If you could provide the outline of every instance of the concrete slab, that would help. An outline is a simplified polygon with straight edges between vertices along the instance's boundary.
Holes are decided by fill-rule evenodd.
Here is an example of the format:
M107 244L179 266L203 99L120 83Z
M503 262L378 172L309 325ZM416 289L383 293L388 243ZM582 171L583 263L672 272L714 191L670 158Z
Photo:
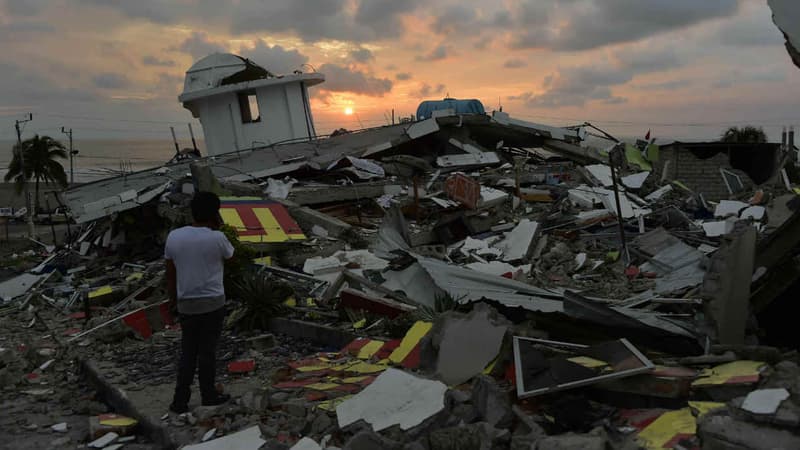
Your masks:
M441 382L416 377L400 370L389 368L370 385L358 394L340 404L336 409L339 428L345 427L363 419L377 432L398 424L402 430L408 430L444 409L444 397L447 387Z
M259 426L254 426L236 433L203 443L183 447L184 450L257 450L268 441L261 438L261 432Z
M483 304L478 304L470 314L465 316L455 313L446 314L436 323L437 329L432 332L435 340L434 345L438 345L438 355L436 363L436 376L449 386L453 386L466 382L483 371L497 356L502 346L507 326L499 323L497 316L493 309Z

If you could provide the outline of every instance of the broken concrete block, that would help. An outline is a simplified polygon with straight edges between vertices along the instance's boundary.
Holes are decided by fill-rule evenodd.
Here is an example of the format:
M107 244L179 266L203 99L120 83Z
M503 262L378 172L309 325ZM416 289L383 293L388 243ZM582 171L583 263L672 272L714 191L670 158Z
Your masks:
M472 401L481 419L495 427L501 429L510 427L514 416L511 405L508 393L502 390L494 380L490 376L481 375L474 380L472 390Z
M200 163L191 163L190 168L193 180L197 191L204 192L211 192L216 194L219 196L230 196L231 192L223 188L216 177L213 173L209 165Z
M400 443L385 438L372 431L365 430L358 433L345 443L343 450L372 450L376 449L389 450L399 450L403 447Z
M718 450L747 449L751 450L794 449L800 448L800 437L788 431L776 429L766 426L738 420L732 417L718 414L708 414L699 421L697 433L703 443L703 449Z
M502 260L508 262L516 261L528 258L533 250L536 240L539 227L539 223L535 221L531 221L523 218L511 232L507 234L504 240L499 242L494 246L503 252Z
M447 387L441 382L423 379L396 369L389 368L375 379L373 383L359 393L338 405L336 410L339 427L342 428L362 419L371 425L376 432L394 425L400 425L401 430L407 430L421 423L444 408L444 397Z

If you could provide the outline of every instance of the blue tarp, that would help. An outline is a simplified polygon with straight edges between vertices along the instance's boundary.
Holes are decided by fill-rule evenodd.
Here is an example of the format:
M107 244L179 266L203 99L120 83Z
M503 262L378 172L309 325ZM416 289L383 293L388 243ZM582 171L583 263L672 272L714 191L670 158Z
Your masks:
M454 109L456 114L485 114L485 109L481 102L476 99L468 99L462 100L450 98L434 101L423 101L418 107L416 115L417 120L422 120L431 118L434 111L448 109Z

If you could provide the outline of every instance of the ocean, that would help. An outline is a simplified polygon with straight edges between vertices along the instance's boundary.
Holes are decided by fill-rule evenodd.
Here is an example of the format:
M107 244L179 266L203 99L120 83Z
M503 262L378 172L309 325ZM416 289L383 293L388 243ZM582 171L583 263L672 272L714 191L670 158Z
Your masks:
M160 166L169 161L175 153L175 148L172 140L123 140L98 139L75 141L73 145L80 152L73 159L75 182L88 182L104 178L113 175L113 171L119 171L123 168L127 171L135 171ZM5 175L9 164L12 158L12 149L16 141L0 140L0 182ZM60 160L69 178L69 159ZM203 141L200 139L197 143L202 155L206 155ZM181 149L191 142L181 142Z

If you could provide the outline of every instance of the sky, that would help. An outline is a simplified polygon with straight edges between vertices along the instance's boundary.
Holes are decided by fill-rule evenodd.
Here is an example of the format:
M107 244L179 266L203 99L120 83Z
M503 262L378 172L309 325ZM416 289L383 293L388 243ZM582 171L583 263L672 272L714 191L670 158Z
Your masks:
M792 64L765 0L228 0L0 0L0 140L15 139L14 122L32 112L34 120L24 126L25 137L37 133L58 136L61 125L74 130L75 138L168 139L172 125L183 140L192 115L176 100L183 87L184 74L193 62L215 51L239 53L277 74L314 70L326 74L326 82L310 90L317 132L385 125L393 108L397 117L413 115L420 101L447 97L480 99L488 111L499 108L521 119L553 125L573 125L588 121L620 136L643 136L649 128L658 140L716 138L728 125L762 125L772 140L780 139L781 125L800 125L800 70Z

